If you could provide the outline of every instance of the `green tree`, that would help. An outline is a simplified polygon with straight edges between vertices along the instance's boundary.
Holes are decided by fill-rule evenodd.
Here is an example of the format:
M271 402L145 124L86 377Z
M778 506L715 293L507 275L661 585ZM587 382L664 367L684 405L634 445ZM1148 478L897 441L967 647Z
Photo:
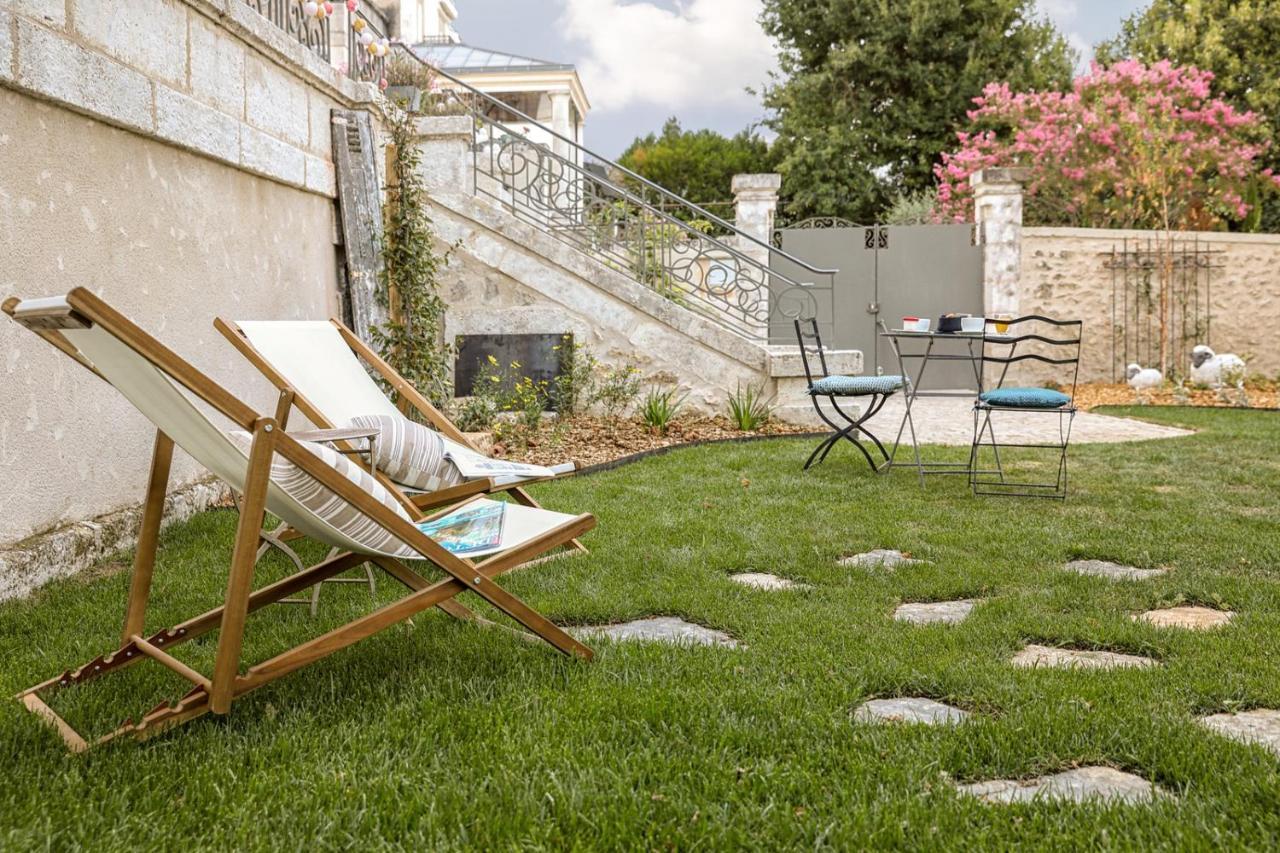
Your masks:
M784 209L790 219L831 214L862 222L874 222L896 197L926 190L933 185L933 168L943 151L952 147L972 101L990 81L1005 82L1019 90L1059 88L1069 83L1076 56L1052 25L1036 16L1032 0L872 0L764 0L763 27L780 45L780 74L764 91L765 104L773 113L767 124L779 134L775 144L783 177Z
M751 129L743 130L730 138L709 129L684 131L673 116L666 121L660 134L651 134L636 139L619 158L620 164L653 182L699 205L727 201L732 198L731 181L734 174L773 172L773 157L767 143ZM712 212L729 219L724 208L716 208Z
M1165 58L1179 65L1192 65L1214 73L1213 91L1239 108L1255 112L1264 118L1273 145L1263 158L1263 165L1280 174L1280 90L1280 0L1153 0L1150 6L1126 19L1117 38L1097 46L1097 61L1107 63L1130 56L1150 64ZM1258 214L1241 225L1246 230L1280 231L1280 198L1262 198Z

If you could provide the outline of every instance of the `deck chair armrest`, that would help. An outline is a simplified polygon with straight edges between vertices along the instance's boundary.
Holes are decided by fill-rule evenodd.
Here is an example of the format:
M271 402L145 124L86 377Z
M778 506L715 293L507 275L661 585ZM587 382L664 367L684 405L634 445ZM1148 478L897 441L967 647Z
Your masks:
M364 428L342 428L338 429L322 429L298 431L289 431L288 434L293 438L300 441L317 442L346 441L362 439L377 438L380 434L380 430Z
M463 499L486 493L492 492L494 488L494 481L489 477L465 482L456 486L430 492L413 494L409 498L417 508L424 510L446 506L457 502Z

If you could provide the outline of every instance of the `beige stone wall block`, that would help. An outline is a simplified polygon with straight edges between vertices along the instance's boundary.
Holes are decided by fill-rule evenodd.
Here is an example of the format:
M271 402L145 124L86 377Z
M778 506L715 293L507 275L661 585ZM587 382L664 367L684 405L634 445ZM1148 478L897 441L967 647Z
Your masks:
M119 124L149 132L153 130L151 82L143 75L35 24L19 18L18 84L42 95Z
M113 0L74 0L74 25L78 34L115 57L155 77L175 85L185 85L187 74L187 6L177 0L131 0L127 5Z
M17 14L23 15L40 20L48 24L61 27L66 23L66 0L0 0L0 8L8 9Z
M246 119L252 125L298 147L307 147L309 137L308 96L307 90L300 80L277 65L255 54L249 54L246 66Z
M331 112L337 105L334 100L314 89L308 89L308 100L309 137L308 150L312 153L332 160L331 125Z
M232 164L239 164L241 123L236 119L158 83L155 98L156 132L163 138L183 146L204 152Z
M0 10L0 80L13 81L16 61L15 52L14 30L16 26L15 19L10 13Z
M299 186L305 185L305 156L304 152L267 134L246 125L241 125L241 151L240 162L244 167L269 177Z
M245 48L242 42L229 36L226 31L199 15L192 14L190 18L190 81L192 96L232 116L242 119L244 112L245 90Z
M62 293L77 285L90 287L160 340L266 413L273 410L275 395L211 326L212 318L319 319L328 315L335 276L330 199L261 179L208 158L95 121L10 90L0 89L0 127L7 139L0 162L0 294L33 297ZM63 523L91 518L141 501L154 431L121 395L26 330L0 316L0 484L0 543L12 542ZM173 489L203 476L193 461L180 452L175 460Z
M336 171L333 163L326 159L307 154L305 158L305 184L306 188L315 192L332 197L336 195Z

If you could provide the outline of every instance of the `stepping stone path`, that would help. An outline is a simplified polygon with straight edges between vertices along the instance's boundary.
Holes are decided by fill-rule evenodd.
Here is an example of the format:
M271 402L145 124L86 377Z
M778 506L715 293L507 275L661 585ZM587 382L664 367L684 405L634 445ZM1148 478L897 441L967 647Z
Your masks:
M811 589L809 585L797 582L769 573L756 573L752 572L734 574L730 576L730 580L743 585L763 590L802 590Z
M907 566L927 563L927 561L912 558L897 550L883 549L878 549L867 552L848 556L839 559L838 564L845 567L884 568L891 570L899 566Z
M1235 614L1231 611L1225 611L1199 606L1180 606L1171 608L1152 610L1132 616L1136 620L1141 620L1160 627L1170 627L1194 630L1208 630L1228 624Z
M1102 560L1087 559L1073 561L1066 564L1067 569L1079 574L1104 577L1113 580L1143 580L1162 575L1167 573L1169 569L1142 569Z
M1141 777L1104 766L1090 766L1027 780L995 780L958 786L961 793L977 797L988 803L1015 803L1046 799L1080 803L1094 799L1117 801L1130 804L1148 803L1159 797L1168 797L1169 793Z
M1207 716L1198 720L1201 724L1218 733L1244 743L1261 745L1280 756L1280 710L1264 709L1255 709L1238 713L1224 713Z
M661 642L685 646L717 646L737 649L741 645L736 639L726 633L689 622L677 617L650 617L619 624L578 627L570 630L571 634L580 639L587 637L604 637L621 641Z
M967 711L924 697L902 697L898 698L870 700L857 708L854 713L854 720L858 722L890 722L919 723L929 725L949 724L962 722L969 716Z
M1010 661L1014 666L1024 668L1048 667L1057 668L1106 669L1131 667L1138 668L1157 666L1159 662L1147 657L1105 651L1077 650L1030 644L1016 654Z
M953 624L961 622L969 616L974 606L978 603L977 598L951 601L906 603L899 606L892 615L895 620L918 624L943 623Z

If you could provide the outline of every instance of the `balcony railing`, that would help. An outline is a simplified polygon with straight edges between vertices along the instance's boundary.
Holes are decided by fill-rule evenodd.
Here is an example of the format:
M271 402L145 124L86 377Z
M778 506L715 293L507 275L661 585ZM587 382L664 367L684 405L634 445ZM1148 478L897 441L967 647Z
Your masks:
M323 20L305 15L301 3L296 0L243 0L247 5L254 9L286 33L326 60L330 60L330 22L327 18Z
M369 51L369 45L384 42L387 38L378 23L371 17L358 10L352 13L352 27L347 39L348 49L347 73L353 80L376 83L385 78L387 61L390 54L379 56ZM355 21L363 21L363 26L358 32L354 25Z
M518 217L708 319L758 341L767 342L769 319L815 316L818 304L811 291L815 282L795 280L770 268L770 256L785 258L809 276L829 283L836 271L814 267L737 228L732 222L589 150L518 109L440 69L432 69L441 85L429 101L430 108L464 111L473 118L472 156L475 194L493 200ZM394 46L420 62L406 47Z

